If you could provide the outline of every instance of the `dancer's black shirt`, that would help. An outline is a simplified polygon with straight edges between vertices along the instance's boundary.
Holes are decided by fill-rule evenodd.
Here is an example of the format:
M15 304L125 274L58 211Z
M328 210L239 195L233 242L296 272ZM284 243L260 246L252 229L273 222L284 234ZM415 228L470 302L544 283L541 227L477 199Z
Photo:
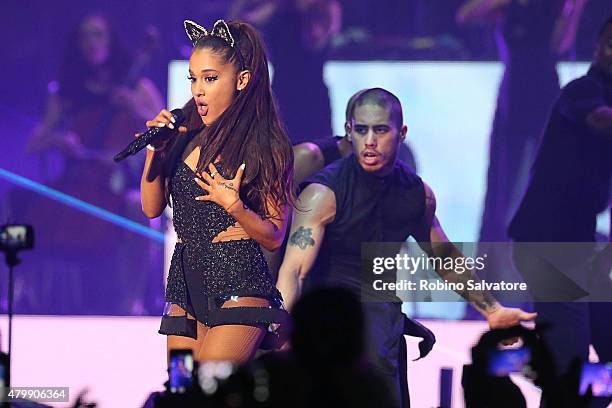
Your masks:
M353 154L345 158L336 161L308 179L301 185L302 189L312 183L322 184L330 188L334 193L336 201L336 212L334 220L326 226L324 238L315 268L308 274L306 287L318 286L320 284L345 286L359 293L361 286L361 244L369 242L403 242L413 233L425 215L425 194L423 182L410 167L398 160L390 174L382 178L364 171Z
M596 133L587 124L587 116L597 108L603 106L612 106L612 78L593 66L586 75L571 82L563 89L560 96L554 106L542 139L540 147L532 169L531 179L526 194L509 228L509 235L516 241L552 242L565 241L571 242L594 241L597 214L606 208L609 201L610 178L612 167L612 137Z

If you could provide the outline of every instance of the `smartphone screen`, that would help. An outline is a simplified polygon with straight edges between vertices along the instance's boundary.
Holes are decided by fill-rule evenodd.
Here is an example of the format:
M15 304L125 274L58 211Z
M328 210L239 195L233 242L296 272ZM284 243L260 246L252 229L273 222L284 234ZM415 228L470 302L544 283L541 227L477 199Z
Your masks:
M580 382L580 394L585 395L590 385L594 397L608 397L612 396L612 362L606 363L585 363L582 368Z
M9 363L9 358L7 354L0 352L0 388L10 387L10 381L9 374L10 376Z
M33 246L33 231L31 226L27 225L3 225L0 229L0 246L10 249L31 249Z
M489 375L502 377L514 372L521 372L523 368L531 359L531 352L527 345L519 348L501 349L492 350L489 355Z
M192 350L186 349L179 349L175 350L171 350L170 355L169 378L169 389L171 393L183 393L192 387L194 363L193 361Z

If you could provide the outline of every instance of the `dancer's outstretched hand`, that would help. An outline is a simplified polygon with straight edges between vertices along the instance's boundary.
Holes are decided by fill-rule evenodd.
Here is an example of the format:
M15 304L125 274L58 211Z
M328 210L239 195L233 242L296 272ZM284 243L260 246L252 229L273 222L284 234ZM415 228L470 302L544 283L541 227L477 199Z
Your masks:
M537 317L537 313L529 313L517 308L511 308L500 306L499 308L487 316L488 323L491 329L508 328L520 324L521 322L532 321Z
M490 328L493 329L509 328L520 324L521 322L532 321L537 317L537 313L530 313L518 308L511 308L500 306L499 308L487 316L487 320ZM512 345L518 341L518 338L513 338L502 341L502 344L506 346Z

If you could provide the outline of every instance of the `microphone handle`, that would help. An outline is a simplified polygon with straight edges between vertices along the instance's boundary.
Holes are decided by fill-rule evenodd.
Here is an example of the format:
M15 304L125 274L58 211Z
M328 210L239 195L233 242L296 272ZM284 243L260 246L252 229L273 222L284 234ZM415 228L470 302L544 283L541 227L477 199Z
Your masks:
M127 157L135 154L146 147L148 144L162 132L171 132L172 130L165 126L163 127L155 127L148 129L145 133L135 140L130 143L125 149L113 157L114 162L119 162L123 160ZM175 120L174 125L178 127L185 119L185 113L180 109L175 109L170 112Z
M146 147L162 130L168 130L164 127L162 128L156 127L150 129L138 138L131 143L122 151L113 157L114 162L119 162L130 156L135 154Z

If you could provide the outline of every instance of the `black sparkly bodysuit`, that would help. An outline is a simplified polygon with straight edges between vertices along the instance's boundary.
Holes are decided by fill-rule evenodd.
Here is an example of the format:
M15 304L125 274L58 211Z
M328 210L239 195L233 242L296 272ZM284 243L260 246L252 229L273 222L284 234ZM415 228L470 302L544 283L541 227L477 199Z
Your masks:
M281 297L269 273L267 264L259 244L252 239L212 242L217 235L236 223L235 219L218 204L208 201L196 201L195 197L207 194L194 180L196 174L180 159L176 165L170 181L170 187L173 210L173 221L178 240L173 254L169 271L166 293L167 312L170 304L177 304L199 321L210 327L227 324L266 325L273 323L282 323L287 317L281 305ZM169 316L166 312L162 319L160 333L196 337L196 321L185 316ZM224 301L245 296L270 299L271 307L242 307L220 308ZM222 168L218 168L220 174L226 177Z

